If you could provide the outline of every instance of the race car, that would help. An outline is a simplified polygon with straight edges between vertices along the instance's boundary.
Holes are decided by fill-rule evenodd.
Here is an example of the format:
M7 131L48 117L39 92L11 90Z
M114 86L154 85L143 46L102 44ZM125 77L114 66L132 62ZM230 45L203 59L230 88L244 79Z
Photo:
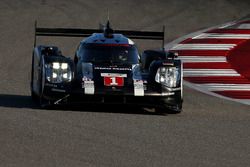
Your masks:
M140 55L135 43L130 39L140 39L161 40L164 45L164 30L159 32L153 31L140 31L118 30L113 30L109 22L101 29L52 28L45 28L37 27L37 22L35 25L35 33L34 48L32 57L31 80L31 93L32 99L38 101L42 108L53 105L76 104L129 104L155 108L156 112L165 113L180 113L182 110L183 96L183 77L182 62L177 59L177 55L171 52L167 52L163 49L155 50L145 50ZM73 59L63 56L61 51L57 46L36 45L37 36L76 37L87 37L81 40L77 48Z

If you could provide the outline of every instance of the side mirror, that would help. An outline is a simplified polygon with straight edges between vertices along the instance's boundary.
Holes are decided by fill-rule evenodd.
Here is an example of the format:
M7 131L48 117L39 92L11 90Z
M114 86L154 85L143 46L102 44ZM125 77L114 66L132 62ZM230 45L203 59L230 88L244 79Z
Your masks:
M167 58L172 58L173 59L178 57L178 54L173 52L168 52L167 54Z
M145 69L149 69L149 67L152 61L157 60L164 60L166 59L166 55L165 51L153 50L146 50L142 53L141 57L142 67Z

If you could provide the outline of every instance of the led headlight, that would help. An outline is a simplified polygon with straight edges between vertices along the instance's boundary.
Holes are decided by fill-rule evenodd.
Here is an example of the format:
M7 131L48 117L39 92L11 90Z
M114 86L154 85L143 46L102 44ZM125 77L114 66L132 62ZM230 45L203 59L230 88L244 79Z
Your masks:
M61 65L61 69L64 70L68 69L68 64L66 63L62 63Z
M155 81L164 85L168 87L171 87L172 88L177 86L179 82L180 78L179 80L180 76L179 69L175 67L160 67L160 69L159 67L155 76Z
M57 74L53 72L52 74L52 78L55 79L57 78Z
M58 62L53 62L52 65L53 69L60 69L60 63Z
M49 82L54 83L70 82L72 79L72 72L70 66L66 63L65 63L54 62L50 64L46 64L45 67L46 74L46 78Z

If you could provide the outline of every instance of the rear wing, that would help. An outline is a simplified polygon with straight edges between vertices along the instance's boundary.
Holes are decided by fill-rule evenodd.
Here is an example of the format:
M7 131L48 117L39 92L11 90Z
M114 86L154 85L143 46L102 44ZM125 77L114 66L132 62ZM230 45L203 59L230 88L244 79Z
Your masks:
M69 28L51 28L37 27L37 22L35 22L35 33L34 46L36 46L36 42L37 36L45 36L64 37L88 37L92 35L94 33L103 33L103 30L101 29L89 29ZM165 26L163 26L163 30L158 32L156 31L141 31L121 30L114 30L114 33L122 34L127 37L133 39L155 40L162 40L162 48L164 48L164 44L165 40L164 41L165 33Z

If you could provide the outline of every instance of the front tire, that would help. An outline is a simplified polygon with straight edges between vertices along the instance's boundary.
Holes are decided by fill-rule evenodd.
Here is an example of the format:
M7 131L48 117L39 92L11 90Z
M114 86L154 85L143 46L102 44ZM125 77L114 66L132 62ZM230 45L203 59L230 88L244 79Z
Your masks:
M42 108L45 109L50 108L50 106L52 106L50 101L45 99L43 96L43 85L42 83L44 79L43 76L43 64L41 64L41 70L39 74L40 75L39 80L38 90L38 94L35 93L34 88L34 82L33 84L34 78L34 69L35 71L34 62L34 53L32 56L32 61L31 76L31 80L30 84L31 83L30 87L31 95L32 100L36 103Z
M44 109L48 109L52 108L52 106L51 101L44 98L44 89L43 91L44 87L44 78L43 71L44 73L43 69L44 71L43 67L43 63L41 66L40 76L39 91L39 101L38 101L41 108Z
M31 97L33 101L38 102L39 98L39 97L34 91L34 87L33 89L34 85L33 86L34 82L33 84L34 78L34 53L33 53L32 57L32 61L31 76L30 89L31 93Z

